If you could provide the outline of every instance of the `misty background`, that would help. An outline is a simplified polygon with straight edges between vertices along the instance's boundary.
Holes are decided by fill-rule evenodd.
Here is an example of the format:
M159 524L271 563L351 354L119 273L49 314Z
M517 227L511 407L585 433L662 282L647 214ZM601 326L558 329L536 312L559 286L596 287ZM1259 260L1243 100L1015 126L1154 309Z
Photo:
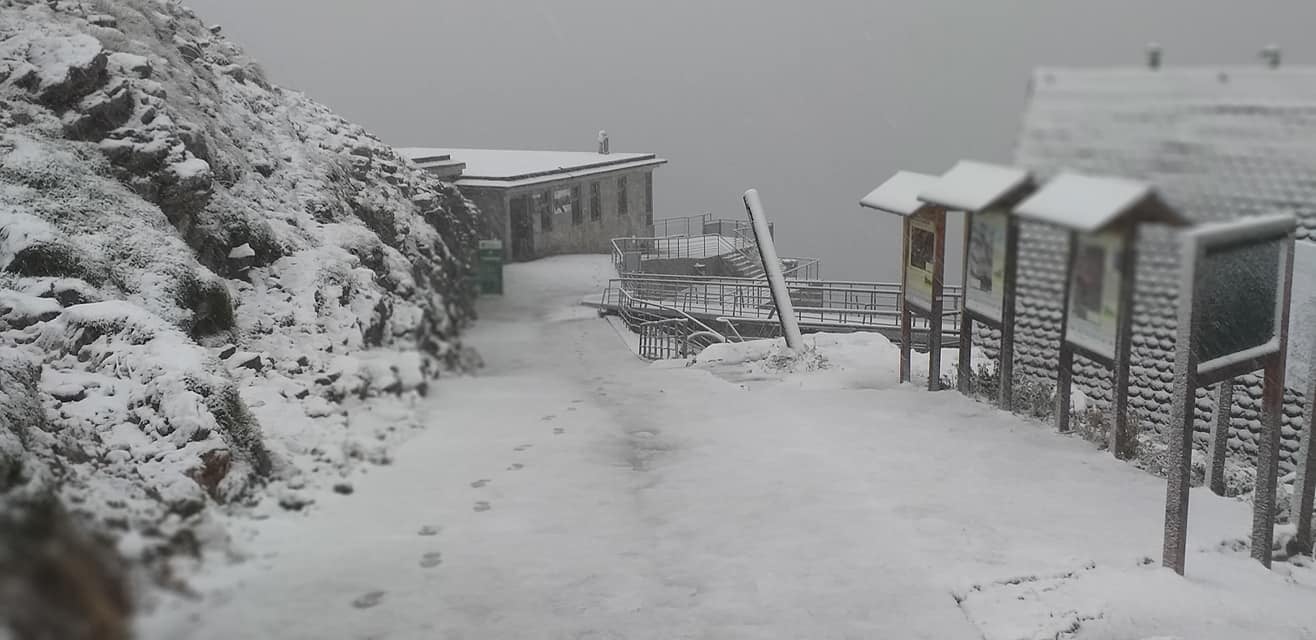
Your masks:
M1266 43L1280 44L1286 66L1316 59L1316 3L1309 0L1016 1L946 0L785 2L777 0L463 0L187 0L205 21L218 24L262 63L274 83L303 91L395 145L594 151L598 130L608 130L614 152L655 152L671 162L655 172L655 218L711 213L716 217L745 218L739 195L750 186L760 189L783 255L821 257L824 278L894 280L898 273L898 221L857 205L860 198L900 168L940 174L961 158L1009 163L1024 107L1030 71L1037 66L1143 65L1149 41L1164 46L1164 65L1262 65L1257 53ZM955 271L960 235L952 229L947 254Z

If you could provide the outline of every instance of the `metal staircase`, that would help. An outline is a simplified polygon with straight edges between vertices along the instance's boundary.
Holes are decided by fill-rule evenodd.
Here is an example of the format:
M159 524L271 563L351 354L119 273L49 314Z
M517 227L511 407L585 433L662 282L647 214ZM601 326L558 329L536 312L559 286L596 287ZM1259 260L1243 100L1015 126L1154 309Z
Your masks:
M778 320L751 225L747 221L717 220L704 216L656 221L654 227L664 233L650 237L629 237L613 239L613 262L618 274L598 300L586 303L620 317L626 326L640 336L640 356L651 359L689 357L711 343L770 337L778 334ZM876 331L894 338L899 329L899 284L820 280L818 259L782 258L783 270L798 322L806 332ZM714 276L653 272L665 266L689 268L691 263L715 258L735 276ZM944 340L952 344L958 331L959 288L946 288ZM915 319L914 331L916 344L930 332L926 321Z

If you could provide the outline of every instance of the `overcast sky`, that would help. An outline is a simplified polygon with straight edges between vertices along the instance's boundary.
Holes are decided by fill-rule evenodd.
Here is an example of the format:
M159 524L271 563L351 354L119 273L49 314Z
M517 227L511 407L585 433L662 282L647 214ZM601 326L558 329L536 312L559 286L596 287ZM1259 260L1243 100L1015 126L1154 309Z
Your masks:
M817 0L790 2L776 0L188 0L205 20L219 24L261 62L275 83L305 92L398 146L431 146L593 150L598 129L609 131L613 151L654 151L670 161L655 178L657 218L709 213L734 219L745 216L739 198L746 188L757 187L777 228L781 254L821 256L828 278L891 278L898 265L896 224L856 205L859 198L899 168L939 174L961 158L1009 162L1030 72L1036 66L1140 65L1149 41L1163 44L1166 64L1260 64L1256 53L1270 41L1282 45L1286 65L1316 60L1316 3L1311 0L1034 0Z

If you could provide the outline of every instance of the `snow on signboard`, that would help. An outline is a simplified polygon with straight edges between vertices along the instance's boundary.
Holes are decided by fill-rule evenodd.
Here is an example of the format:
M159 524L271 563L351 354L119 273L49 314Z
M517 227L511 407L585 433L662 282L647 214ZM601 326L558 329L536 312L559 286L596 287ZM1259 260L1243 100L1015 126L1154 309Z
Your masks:
M1286 373L1286 385L1305 394L1311 382L1311 369L1314 359L1313 349L1316 345L1316 244L1305 242L1295 242L1294 253L1291 304L1288 337L1288 351Z
M1121 278L1120 260L1123 248L1123 235L1118 230L1094 234L1079 234L1075 249L1077 256L1070 285L1067 338L1070 343L1101 356L1114 359L1119 313L1119 293Z
M909 220L909 242L908 266L905 285L905 294L908 301L928 310L932 309L935 251L937 240L936 222L933 217L928 215L917 215Z
M1006 252L1006 240L1009 222L1006 212L999 210L988 210L972 215L967 266L967 278L965 282L965 305L969 310L987 317L999 323L1003 318Z

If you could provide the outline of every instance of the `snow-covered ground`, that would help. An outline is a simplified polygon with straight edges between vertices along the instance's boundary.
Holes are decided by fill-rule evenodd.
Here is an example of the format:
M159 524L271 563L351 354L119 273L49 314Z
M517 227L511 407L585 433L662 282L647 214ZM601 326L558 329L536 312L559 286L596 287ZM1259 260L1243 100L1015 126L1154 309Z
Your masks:
M895 350L875 336L818 337L808 358L792 361L769 343L717 348L695 363L644 363L629 352L613 326L577 304L582 295L603 286L611 268L605 257L565 257L508 267L506 297L481 300L481 321L468 336L489 365L478 377L442 380L427 402L427 426L397 448L390 465L356 468L351 496L326 493L302 513L275 511L266 520L231 523L248 558L232 565L214 559L196 582L200 602L167 602L141 624L145 636L167 638L1109 638L1316 638L1316 572L1283 562L1270 572L1249 559L1244 543L1251 522L1249 505L1194 490L1187 577L1159 568L1165 482L1072 438L959 396L894 383Z

